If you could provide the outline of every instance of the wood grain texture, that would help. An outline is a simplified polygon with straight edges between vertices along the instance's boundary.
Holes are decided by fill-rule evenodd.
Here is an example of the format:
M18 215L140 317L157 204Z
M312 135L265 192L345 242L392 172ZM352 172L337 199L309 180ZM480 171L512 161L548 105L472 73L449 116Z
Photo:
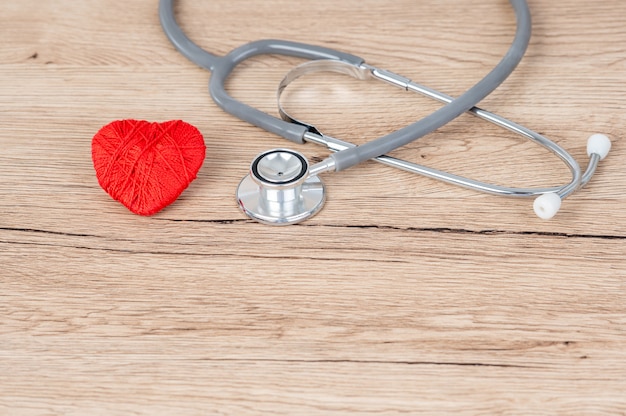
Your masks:
M275 229L246 220L237 208L233 192L254 154L285 142L219 111L205 91L210 74L187 61L172 48L159 28L156 1L87 0L78 2L21 0L0 3L0 358L0 415L250 414L399 414L607 415L626 414L626 185L622 136L626 119L626 2L529 1L534 21L533 41L519 69L480 105L554 138L584 164L586 136L599 131L611 135L614 148L588 187L566 200L558 216L547 222L536 219L528 202L477 194L369 163L325 178L330 195L323 211L307 223ZM242 43L261 38L284 38L342 49L452 95L458 95L483 76L507 49L515 23L508 2L322 0L314 2L272 1L179 1L177 8L183 28L202 46L221 55ZM183 119L199 127L207 142L207 159L196 180L172 206L150 218L134 216L99 188L91 161L91 138L101 126L119 117L154 120ZM545 151L471 117L465 116L394 154L435 167L503 184L547 185L567 180L567 169ZM329 134L360 143L400 127L438 108L438 104L376 83L361 83L338 76L312 77L289 88L285 103L295 115L309 120ZM234 96L275 115L275 87L297 59L261 56L243 64L227 85ZM297 148L314 160L325 156L325 150L309 145Z

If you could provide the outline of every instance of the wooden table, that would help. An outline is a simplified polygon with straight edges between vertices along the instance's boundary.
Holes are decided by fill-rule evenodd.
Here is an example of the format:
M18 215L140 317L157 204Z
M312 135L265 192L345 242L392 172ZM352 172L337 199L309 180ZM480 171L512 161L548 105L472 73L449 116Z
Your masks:
M534 20L534 38L520 67L481 106L539 131L569 150L585 166L587 136L600 131L612 137L613 149L588 187L564 201L561 212L550 222L536 219L529 200L509 200L457 188L371 163L324 177L329 193L324 211L300 225L276 228L251 222L238 210L233 193L253 157L264 149L291 144L222 112L206 93L209 75L176 52L160 30L156 0L4 1L0 7L0 411L5 415L305 414L626 414L626 185L622 136L626 119L626 1L529 1ZM249 2L180 0L177 10L182 27L197 43L219 55L256 38L282 38L339 48L456 97L495 66L512 38L515 18L508 2L329 0L310 2L275 0ZM197 126L205 136L208 154L198 177L175 203L151 218L134 215L99 188L91 158L91 139L100 127L116 119L183 120ZM567 182L568 169L545 150L467 115L393 154L427 165L502 184L529 186ZM353 81L337 74L304 79L285 100L291 111L331 135L361 143L416 120L440 105L382 84ZM234 96L275 115L275 87L282 77L299 59L263 57L246 62L230 79L229 90ZM315 161L325 156L327 151L312 144L296 148Z

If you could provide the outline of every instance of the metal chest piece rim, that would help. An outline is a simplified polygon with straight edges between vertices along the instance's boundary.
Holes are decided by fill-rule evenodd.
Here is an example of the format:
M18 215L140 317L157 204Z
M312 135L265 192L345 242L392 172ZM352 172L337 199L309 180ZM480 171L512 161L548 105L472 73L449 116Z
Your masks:
M300 153L290 149L279 148L266 151L258 155L251 164L249 174L244 177L237 188L236 195L239 207L247 216L261 223L273 225L286 225L299 223L315 215L322 207L325 201L325 187L319 176L313 175L309 176L309 164L305 157Z

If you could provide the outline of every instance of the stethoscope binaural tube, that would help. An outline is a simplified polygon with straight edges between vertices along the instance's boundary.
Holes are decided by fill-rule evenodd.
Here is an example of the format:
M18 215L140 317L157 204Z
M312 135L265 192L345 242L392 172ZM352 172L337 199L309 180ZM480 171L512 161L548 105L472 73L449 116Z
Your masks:
M385 165L476 191L495 195L522 198L536 197L533 207L539 218L548 219L555 215L561 204L561 200L588 183L601 160L608 154L611 144L607 136L600 134L589 136L587 150L590 160L584 175L577 161L562 147L538 133L505 118L477 107L473 107L468 112L476 117L528 139L545 148L560 158L569 169L572 175L571 181L563 185L550 187L524 188L496 185L464 177L386 155L382 155L372 159ZM315 72L335 72L345 74L361 80L378 79L408 91L420 94L443 103L449 103L454 99L447 95L387 71L382 71L361 66L357 68L343 62L318 60L306 62L288 72L278 86L277 97L279 113L282 118L291 122L307 126L310 132L305 135L305 141L322 145L334 152L357 146L351 143L323 134L314 126L301 121L290 115L284 107L281 98L284 91L296 79ZM314 166L313 171L317 171Z

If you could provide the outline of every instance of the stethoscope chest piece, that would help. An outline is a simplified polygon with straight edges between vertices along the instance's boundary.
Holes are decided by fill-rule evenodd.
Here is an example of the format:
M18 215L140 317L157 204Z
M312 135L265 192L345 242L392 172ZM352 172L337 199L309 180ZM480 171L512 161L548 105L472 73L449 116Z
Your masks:
M286 149L274 149L262 153L255 158L251 165L249 174L240 182L236 194L239 206L245 214L259 222L274 225L283 225L294 224L305 220L316 214L322 207L325 201L325 190L322 182L317 175L309 175L309 164L304 156L298 152Z

